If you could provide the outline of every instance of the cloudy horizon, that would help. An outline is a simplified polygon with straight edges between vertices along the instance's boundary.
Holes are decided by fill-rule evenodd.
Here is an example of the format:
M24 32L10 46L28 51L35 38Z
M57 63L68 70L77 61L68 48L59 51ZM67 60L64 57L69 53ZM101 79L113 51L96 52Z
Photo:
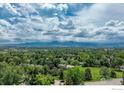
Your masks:
M24 4L18 3L16 4L13 3L9 4L0 4L0 44L10 44L34 42L50 42L54 41L61 42L72 42L70 41L77 42L84 42L111 43L117 43L124 44L124 9L124 4L94 4L89 3L75 4L68 3L60 4L41 4L37 3L29 4Z

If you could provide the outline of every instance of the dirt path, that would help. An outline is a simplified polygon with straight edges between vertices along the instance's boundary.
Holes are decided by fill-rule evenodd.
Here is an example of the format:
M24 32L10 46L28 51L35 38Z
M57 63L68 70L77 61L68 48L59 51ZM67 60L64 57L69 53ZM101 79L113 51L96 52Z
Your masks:
M101 81L89 82L85 82L85 85L121 85L121 82L119 82L123 79L120 78L118 79L109 80Z

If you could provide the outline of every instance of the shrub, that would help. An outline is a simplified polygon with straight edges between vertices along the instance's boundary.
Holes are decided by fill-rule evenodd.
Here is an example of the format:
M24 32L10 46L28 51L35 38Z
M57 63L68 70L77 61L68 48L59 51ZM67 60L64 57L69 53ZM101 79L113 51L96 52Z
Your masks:
M110 78L109 75L109 69L106 67L101 67L100 72L100 79L109 79Z
M113 69L110 73L110 77L112 78L116 78L117 76L115 71Z
M88 67L86 70L85 68L84 76L84 80L92 80L92 76L91 71Z

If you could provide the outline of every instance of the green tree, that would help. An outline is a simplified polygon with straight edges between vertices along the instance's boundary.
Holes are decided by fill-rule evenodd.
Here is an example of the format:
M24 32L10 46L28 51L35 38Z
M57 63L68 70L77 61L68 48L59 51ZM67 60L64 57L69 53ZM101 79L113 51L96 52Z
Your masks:
M58 72L59 76L59 79L63 80L64 74L63 73L63 69L60 69L58 70L59 74Z
M113 69L110 73L110 77L115 78L117 77L116 73Z
M75 68L71 68L65 71L64 72L64 80L66 85L76 85L83 84L83 72L81 67L73 67Z
M22 84L25 78L24 73L22 69L22 68L10 65L6 64L7 63L3 63L1 64L0 65L0 84L3 85L17 85Z
M36 75L35 80L35 84L38 85L49 85L54 84L54 79L56 78L49 75L45 75L39 74L40 75Z
M88 69L85 69L84 76L84 80L92 80L92 74L90 68L86 68Z
M110 78L109 75L109 69L106 67L101 67L100 72L100 78L103 79L109 79Z

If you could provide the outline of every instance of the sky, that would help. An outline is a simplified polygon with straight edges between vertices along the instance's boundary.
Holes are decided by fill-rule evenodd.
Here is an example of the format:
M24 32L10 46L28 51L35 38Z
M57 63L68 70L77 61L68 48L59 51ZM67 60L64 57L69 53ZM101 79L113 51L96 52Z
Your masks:
M59 4L61 3L49 4L45 4L33 3L27 4L29 3L23 4L19 3L13 4L15 3L6 3L4 4L0 4L0 44L16 44L32 42L51 42L55 41L60 42L78 42L83 43L87 42L98 43L117 43L124 44L124 4L118 4L120 3L115 4L107 3L109 4L104 4L96 3L98 4L88 3L82 3L78 4L74 3L67 3Z

